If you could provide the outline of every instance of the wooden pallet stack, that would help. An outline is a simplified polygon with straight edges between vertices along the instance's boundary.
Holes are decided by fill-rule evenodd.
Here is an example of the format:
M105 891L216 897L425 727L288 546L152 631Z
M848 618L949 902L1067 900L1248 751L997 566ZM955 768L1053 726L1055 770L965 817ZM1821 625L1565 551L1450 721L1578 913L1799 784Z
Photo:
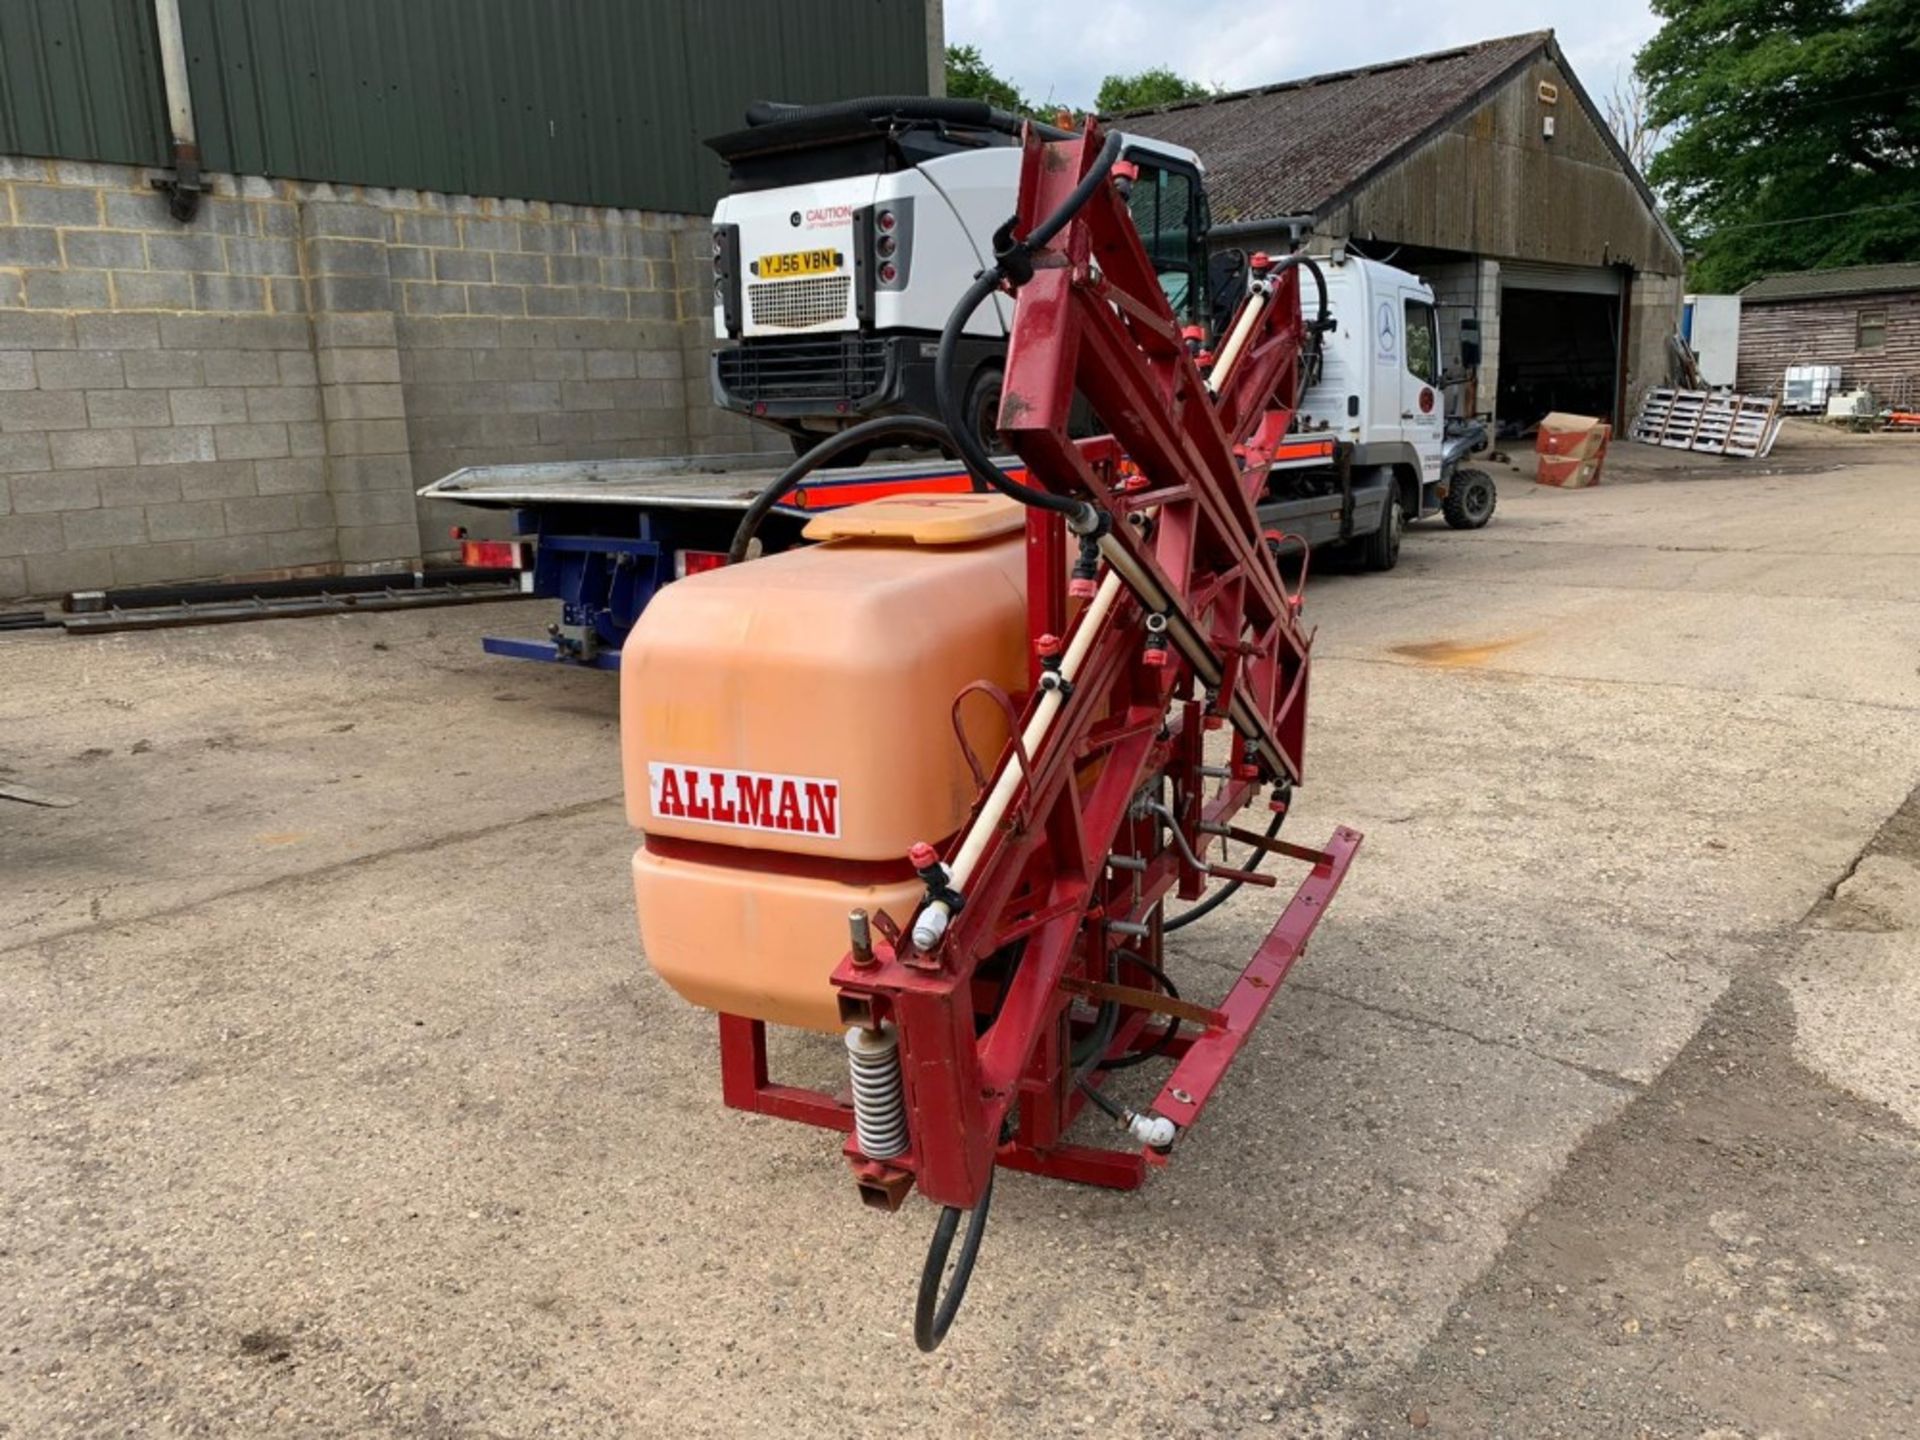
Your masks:
M1775 397L1657 388L1648 393L1628 435L1632 440L1672 448L1747 458L1763 458L1771 451L1782 423L1778 401Z

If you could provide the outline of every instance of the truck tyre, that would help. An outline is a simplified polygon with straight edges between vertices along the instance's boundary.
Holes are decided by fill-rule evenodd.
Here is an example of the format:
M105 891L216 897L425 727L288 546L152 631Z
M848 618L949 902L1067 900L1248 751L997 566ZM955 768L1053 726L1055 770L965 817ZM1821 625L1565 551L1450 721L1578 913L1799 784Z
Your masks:
M968 386L964 412L976 436L991 455L999 455L1005 451L1005 442L998 429L1003 373L997 366L989 365L978 371Z
M1463 469L1455 472L1450 482L1448 495L1443 504L1443 515L1448 526L1460 530L1484 528L1494 513L1497 501L1497 491L1492 477L1482 470Z
M1362 562L1367 570L1382 572L1393 569L1398 561L1405 521L1405 512L1400 488L1397 483L1390 483L1387 497L1377 530L1362 542Z

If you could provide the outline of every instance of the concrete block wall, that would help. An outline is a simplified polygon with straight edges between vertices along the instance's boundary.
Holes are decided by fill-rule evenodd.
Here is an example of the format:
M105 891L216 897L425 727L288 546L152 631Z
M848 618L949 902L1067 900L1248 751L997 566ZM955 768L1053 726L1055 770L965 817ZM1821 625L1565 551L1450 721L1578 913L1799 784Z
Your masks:
M1500 266L1497 259L1477 257L1423 267L1421 276L1435 292L1443 369L1451 374L1460 367L1460 320L1469 314L1478 317L1482 359L1475 372L1471 409L1467 413L1484 415L1492 412L1497 391L1500 330ZM1448 398L1451 405L1464 406L1468 400L1464 392L1457 392Z
M447 514L422 514L414 489L460 464L786 448L777 436L711 410L706 384L709 266L704 218L218 176L191 223L176 223L140 168L0 157L0 597L311 569L406 566L447 551Z
M1649 389L1668 384L1671 361L1670 345L1685 290L1685 276L1635 272L1629 299L1626 393L1623 408L1623 425L1630 427Z
M1435 293L1442 373L1451 374L1460 370L1461 319L1469 315L1479 315L1483 338L1487 319L1481 308L1479 276L1481 260L1469 259L1421 267L1421 277ZM1456 391L1448 396L1450 405L1464 404L1466 396Z

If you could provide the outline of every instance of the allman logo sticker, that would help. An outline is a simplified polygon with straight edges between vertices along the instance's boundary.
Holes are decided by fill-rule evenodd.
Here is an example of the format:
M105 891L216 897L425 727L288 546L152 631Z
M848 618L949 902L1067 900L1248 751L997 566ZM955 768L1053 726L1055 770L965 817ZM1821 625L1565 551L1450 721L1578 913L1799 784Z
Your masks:
M828 779L655 762L649 764L650 812L657 818L837 839L841 833L839 815L840 781Z

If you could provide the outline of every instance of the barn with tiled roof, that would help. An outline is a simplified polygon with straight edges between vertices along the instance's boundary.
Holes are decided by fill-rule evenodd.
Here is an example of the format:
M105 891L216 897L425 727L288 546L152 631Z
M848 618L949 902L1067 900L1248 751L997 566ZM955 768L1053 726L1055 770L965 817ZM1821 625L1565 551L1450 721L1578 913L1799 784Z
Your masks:
M1216 244L1247 249L1351 250L1413 270L1436 291L1444 365L1458 380L1448 395L1452 409L1526 423L1553 409L1624 417L1642 388L1664 382L1668 340L1678 320L1685 265L1653 196L1547 30L1346 71L1308 77L1113 117L1122 128L1191 147L1206 167Z

